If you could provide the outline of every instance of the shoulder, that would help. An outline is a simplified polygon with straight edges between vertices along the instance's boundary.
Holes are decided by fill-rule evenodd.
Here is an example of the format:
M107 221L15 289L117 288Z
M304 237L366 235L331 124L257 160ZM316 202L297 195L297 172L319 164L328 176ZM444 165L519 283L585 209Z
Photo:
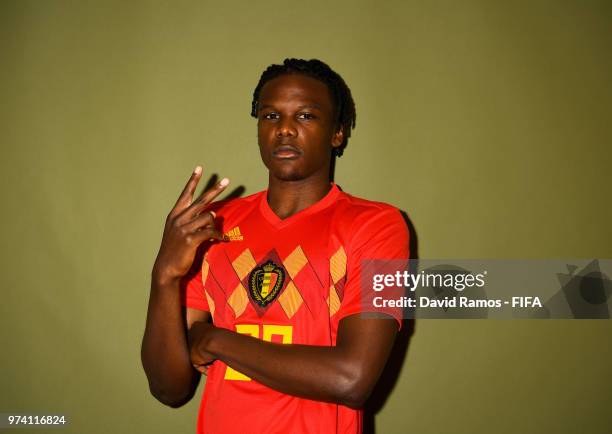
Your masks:
M343 191L340 191L335 209L336 217L341 217L345 222L350 222L356 232L361 227L375 223L376 225L385 224L392 224L405 223L401 212L397 207L383 202L370 200L355 196Z
M335 206L333 221L334 232L340 235L340 242L344 245L348 255L392 258L400 257L405 258L409 255L409 230L404 216L397 207L383 202L364 199L352 195L342 191L338 197Z

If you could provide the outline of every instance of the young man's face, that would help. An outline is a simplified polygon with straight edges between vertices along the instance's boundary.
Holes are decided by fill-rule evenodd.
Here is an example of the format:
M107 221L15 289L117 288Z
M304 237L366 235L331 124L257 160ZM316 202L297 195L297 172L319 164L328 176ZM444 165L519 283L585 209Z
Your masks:
M335 113L331 96L326 84L314 78L297 74L286 74L271 80L264 85L260 92L258 108L258 139L262 160L270 172L271 176L283 181L292 181L305 180L313 177L328 180L332 147L341 146L343 138L342 132L336 130Z

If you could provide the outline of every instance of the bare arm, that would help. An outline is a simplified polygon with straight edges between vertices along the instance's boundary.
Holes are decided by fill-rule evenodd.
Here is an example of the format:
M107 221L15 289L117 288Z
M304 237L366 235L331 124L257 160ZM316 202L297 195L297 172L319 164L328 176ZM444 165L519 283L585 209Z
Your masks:
M187 340L187 326L197 321L207 322L210 317L209 313L190 309L187 313L187 321L180 297L180 282L192 266L197 250L201 243L210 239L221 239L221 234L214 228L214 215L203 210L227 185L226 179L204 193L195 201L191 203L196 186L201 176L200 166L193 173L166 221L163 238L153 271L146 325L141 348L141 358L151 392L160 402L173 407L178 407L190 400L197 386L200 376L192 367Z
M257 381L283 393L315 400L339 403L354 408L361 407L371 392L383 369L392 347L397 331L397 322L391 319L365 319L357 314L342 319L339 324L337 343L335 347L301 345L285 345L266 342L201 322L195 323L190 332L191 359L195 367L200 369L215 358L221 360L233 368Z
M146 326L141 353L142 361L149 383L151 393L161 402L172 407L179 407L190 400L197 387L200 375L191 365L187 343L186 331L185 312L180 300L178 284L174 282L164 285L157 282L152 282ZM192 321L209 321L210 313L202 311L195 311L201 313L196 317L192 317Z

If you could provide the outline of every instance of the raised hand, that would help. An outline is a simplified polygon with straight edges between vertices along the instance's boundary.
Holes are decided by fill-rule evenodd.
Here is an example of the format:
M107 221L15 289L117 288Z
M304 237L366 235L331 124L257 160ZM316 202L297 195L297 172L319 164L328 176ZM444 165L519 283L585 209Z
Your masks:
M193 201L194 194L198 183L202 175L202 168L197 166L185 186L175 205L167 217L161 244L153 269L153 279L162 284L168 282L179 279L186 275L193 263L198 248L204 241L216 239L222 241L222 235L215 227L215 214L204 210L227 186L230 180L224 178L211 188L203 192Z

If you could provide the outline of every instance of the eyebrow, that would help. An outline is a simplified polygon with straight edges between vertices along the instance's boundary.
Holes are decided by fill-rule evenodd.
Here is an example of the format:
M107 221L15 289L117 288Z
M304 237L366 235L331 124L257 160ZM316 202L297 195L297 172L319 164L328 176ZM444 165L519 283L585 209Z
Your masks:
M307 104L305 105L299 106L298 109L307 109L305 108L314 109L321 109L321 106L318 104Z
M298 106L297 110L310 109L316 109L321 110L321 106L318 104L312 103L314 104L306 104ZM258 111L259 110L274 108L272 105L266 104L258 107Z

